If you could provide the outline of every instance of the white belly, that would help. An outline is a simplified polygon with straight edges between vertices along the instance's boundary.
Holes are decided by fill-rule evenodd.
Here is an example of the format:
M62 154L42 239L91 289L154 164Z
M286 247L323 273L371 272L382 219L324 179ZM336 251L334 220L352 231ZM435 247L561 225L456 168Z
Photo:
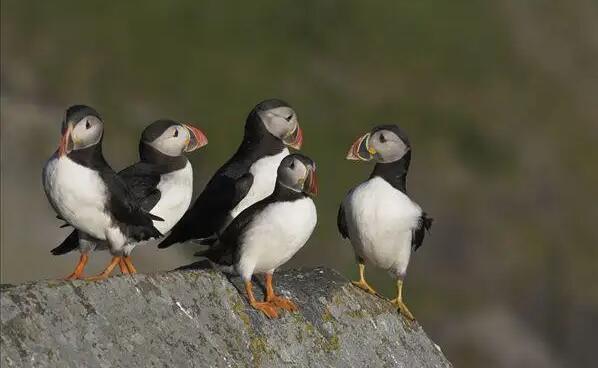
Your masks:
M276 155L264 157L255 162L250 168L249 172L253 175L253 183L248 193L231 212L231 220L233 219L246 208L270 195L273 192L277 175L277 170L283 158L287 156L289 152L287 148L284 148L282 152Z
M69 223L76 228L100 240L106 240L106 230L110 227L112 222L110 217L105 210L107 199L106 187L97 172L76 163L66 156L60 157L53 156L46 164L43 173L43 183L46 194L55 211Z
M192 200L193 184L193 173L191 163L189 161L184 168L162 176L157 188L161 193L160 201L151 209L150 213L164 219L164 221L153 221L154 226L163 234L168 233L182 217L188 208Z
M344 202L345 214L350 240L357 254L361 257L379 267L400 274L405 274L411 252L411 246L412 230L416 228L422 209L406 195L393 187L381 178L373 178L355 188L346 198Z
M248 280L253 273L259 273L272 272L290 259L298 250L302 248L311 235L317 222L317 213L313 201L309 198L304 198L296 201L275 203L268 206L249 226L241 240L240 251L240 259L236 267L243 279Z

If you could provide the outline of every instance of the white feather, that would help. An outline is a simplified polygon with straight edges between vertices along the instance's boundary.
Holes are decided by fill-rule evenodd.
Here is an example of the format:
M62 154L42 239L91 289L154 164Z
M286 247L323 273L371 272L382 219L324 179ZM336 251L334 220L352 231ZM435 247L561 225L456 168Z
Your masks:
M349 237L357 255L379 267L399 275L405 275L411 252L412 230L416 228L422 212L420 207L410 199L407 195L393 187L382 178L375 177L354 188L345 199L343 204Z
M163 221L153 221L154 226L163 234L168 233L182 217L191 204L193 189L193 170L190 162L187 162L185 167L167 174L162 175L156 188L162 193L160 199L156 205L151 209L150 213L165 220Z
M249 171L253 176L253 183L248 193L230 213L231 221L244 210L253 204L267 197L273 192L276 181L278 167L283 158L287 156L290 153L286 147L278 154L261 158L252 164Z
M154 226L165 236L182 217L189 207L191 203L193 190L193 172L191 163L187 162L186 167L161 176L160 181L157 186L161 193L160 199L150 211L150 213L163 219L165 221L153 221ZM130 243L126 244L123 251L125 255L130 255L133 250L136 246L152 246L158 243L159 239L151 239L145 241Z
M71 225L97 239L107 240L107 229L112 226L111 216L104 210L107 202L107 189L98 172L76 163L66 156L58 157L54 155L46 164L43 171L43 185L48 198L55 211Z
M244 280L250 279L253 273L269 273L288 261L297 251L302 248L311 235L317 222L317 214L315 206L311 198L305 198L290 202L279 202L273 203L266 207L250 224L242 237L240 247L240 258L236 267L238 272Z

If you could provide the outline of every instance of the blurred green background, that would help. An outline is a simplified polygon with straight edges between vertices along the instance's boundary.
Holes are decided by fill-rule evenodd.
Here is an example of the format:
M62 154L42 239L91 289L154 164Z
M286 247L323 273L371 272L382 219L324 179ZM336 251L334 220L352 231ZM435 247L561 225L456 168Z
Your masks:
M207 133L211 144L193 155L197 192L238 146L246 113L261 99L282 97L295 107L305 134L304 151L318 162L321 194L317 199L319 223L313 238L288 266L328 265L353 278L356 274L352 251L336 232L336 208L348 189L367 177L373 165L343 160L354 138L379 123L397 122L408 132L414 148L408 187L411 196L436 220L431 235L412 259L405 291L407 304L456 367L590 367L598 337L598 229L598 6L594 0L548 1L517 0L481 1L270 1L229 3L216 1L145 2L1 1L1 70L2 206L1 281L7 283L64 276L73 268L78 256L52 257L48 251L66 236L44 196L40 178L41 169L58 144L60 123L65 107L78 102L96 107L106 120L105 157L118 170L135 161L138 136L145 125L162 116L195 123ZM136 265L143 273L169 269L192 261L191 247L179 246L163 251L148 248L135 250ZM390 296L394 284L385 272L367 269L373 283ZM105 252L94 255L89 271L99 271L109 257Z

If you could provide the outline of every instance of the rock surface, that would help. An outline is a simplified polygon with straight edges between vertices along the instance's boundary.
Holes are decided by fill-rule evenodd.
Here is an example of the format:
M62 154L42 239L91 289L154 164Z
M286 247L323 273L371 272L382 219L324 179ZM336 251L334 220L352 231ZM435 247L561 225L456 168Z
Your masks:
M313 367L451 367L450 363L417 323L412 324L403 319L389 303L355 288L334 271L323 268L283 271L274 275L275 287L279 293L293 298L301 309L297 314L284 313L278 320L269 320L246 304L238 279L230 279L217 271L188 269L150 275L120 276L100 282L74 282L44 281L14 286L3 286L1 292L1 367L10 367Z

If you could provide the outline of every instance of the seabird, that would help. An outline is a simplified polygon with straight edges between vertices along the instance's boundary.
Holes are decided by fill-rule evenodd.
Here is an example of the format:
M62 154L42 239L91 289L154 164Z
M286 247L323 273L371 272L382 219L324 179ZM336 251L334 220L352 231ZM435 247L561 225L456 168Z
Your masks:
M278 317L277 307L294 312L298 308L290 299L275 295L272 283L272 276L275 270L285 263L301 249L310 237L317 223L316 207L310 196L316 196L318 190L315 163L308 157L298 154L291 154L283 159L277 171L277 178L275 188L272 194L241 212L226 229L215 246L208 250L196 254L224 267L232 265L235 272L239 274L244 282L248 300L251 306L261 311L270 318ZM266 298L263 302L257 301L252 290L252 278L253 274L265 274Z
M191 202L193 189L193 174L192 165L184 155L208 144L207 139L202 131L188 124L181 124L172 120L162 119L154 122L145 128L141 136L139 144L139 161L121 171L117 174L128 186L131 193L142 209L162 219L164 221L154 221L154 225L162 234L166 234L180 219L188 208ZM95 249L106 249L109 245L104 241L99 240L83 232L74 230L59 246L52 250L53 255L63 255L78 248L83 261L67 279L74 279L81 278L89 253ZM122 273L136 273L136 269L132 263L130 255L132 251L138 243L135 239L128 239L122 250L122 257L119 264ZM109 272L100 276L107 277Z
M433 221L420 207L408 197L406 189L406 180L411 157L411 146L405 133L396 125L382 125L376 127L355 141L346 158L350 160L377 161L374 170L366 181L353 188L344 199L339 209L337 221L339 231L343 238L349 238L354 249L359 268L360 279L353 284L373 294L377 294L373 288L365 281L365 261L390 272L397 280L397 297L391 301L406 318L413 320L413 316L403 301L402 294L403 283L412 250L417 250L422 244L426 230L430 229Z
M289 154L288 147L300 149L303 138L302 131L298 123L296 112L284 101L277 99L270 99L261 102L255 106L246 119L244 137L240 146L234 155L215 173L193 205L180 221L172 230L171 234L162 241L158 248L166 248L176 243L195 240L212 245L216 238L237 215L250 206L271 194L275 186L277 168L284 157Z

